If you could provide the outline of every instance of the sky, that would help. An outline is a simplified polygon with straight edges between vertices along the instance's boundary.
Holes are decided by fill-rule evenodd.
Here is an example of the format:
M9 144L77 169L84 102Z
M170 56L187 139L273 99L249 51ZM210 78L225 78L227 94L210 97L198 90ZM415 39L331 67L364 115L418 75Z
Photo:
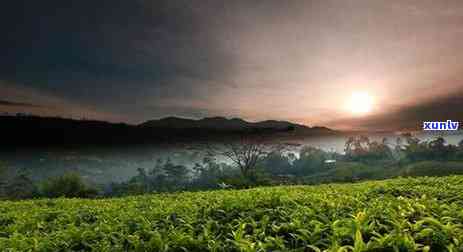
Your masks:
M463 2L459 0L438 1L428 0L381 1L377 0L318 0L314 1L248 0L225 1L209 0L168 0L164 1L146 0L121 1L109 0L79 1L26 1L16 0L3 4L0 13L0 112L17 112L133 123L166 116L197 118L212 116L239 117L252 121L271 119L293 121L311 126L322 125L339 129L395 130L420 127L423 120L463 120ZM372 101L367 112L358 115L349 103L354 93L366 93ZM367 106L362 100L356 106Z

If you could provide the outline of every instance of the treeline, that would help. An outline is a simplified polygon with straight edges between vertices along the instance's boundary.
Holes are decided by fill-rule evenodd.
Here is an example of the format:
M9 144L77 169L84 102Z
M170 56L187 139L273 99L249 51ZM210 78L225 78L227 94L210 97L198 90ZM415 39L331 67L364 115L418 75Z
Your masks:
M437 137L429 141L421 141L410 133L406 133L396 138L394 143L390 143L386 137L381 142L371 141L367 136L352 137L348 139L345 145L345 159L348 160L366 162L376 162L379 160L388 160L399 161L402 163L407 163L428 160L463 160L463 140L460 141L458 145L446 144L444 137Z
M312 184L332 182L348 182L371 179L380 179L401 176L439 176L463 173L463 140L457 145L447 144L441 136L429 141L421 141L410 134L404 134L391 141L385 138L380 141L374 141L365 136L350 137L345 144L344 153L331 152L305 145L297 154L284 148L247 140L210 148L203 160L192 167L176 164L170 160L157 160L151 169L138 169L138 174L124 182L101 186L88 184L78 174L72 173L48 179L39 183L35 183L25 175L21 174L7 181L0 181L0 198L19 199L39 197L109 197L157 192L189 191L225 188L242 188L286 184Z
M159 160L151 170L139 169L138 174L127 181L122 183L114 183L106 187L105 195L114 196L152 192L160 192L184 190L198 190L224 188L247 188L255 186L262 186L286 184L311 184L331 182L349 182L368 179L379 179L400 176L446 175L456 173L463 173L463 140L457 145L447 144L441 136L429 141L421 141L410 134L404 134L390 142L385 138L380 141L374 141L365 136L350 137L346 142L343 154L332 152L309 146L305 146L297 153L280 148L266 147L262 144L253 142L241 142L234 145L228 144L223 151L212 151L204 159L202 163L197 163L192 169L172 163L169 159L165 161Z
M67 173L61 176L50 178L39 183L37 183L32 180L24 172L11 178L3 181L0 180L0 199L19 199L42 198L56 198L60 197L77 198L93 198L101 195L101 191L95 186L88 184L78 173Z

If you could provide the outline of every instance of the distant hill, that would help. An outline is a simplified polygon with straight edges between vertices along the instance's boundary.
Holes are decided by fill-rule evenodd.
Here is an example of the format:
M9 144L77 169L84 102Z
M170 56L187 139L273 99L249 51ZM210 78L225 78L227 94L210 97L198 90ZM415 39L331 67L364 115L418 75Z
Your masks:
M138 126L149 128L163 128L186 129L196 129L200 128L204 129L225 130L236 130L243 129L251 127L251 123L245 121L239 118L229 119L222 117L208 117L198 120L181 118L177 117L168 117L155 120L151 120L143 123Z
M330 129L322 127L317 127L311 128L304 125L283 121L269 120L257 122L249 122L239 118L228 119L224 117L208 117L198 120L175 117L167 117L162 119L146 121L138 126L148 128L162 128L185 129L206 129L226 131L246 130L253 129L283 130L309 130L311 129L331 131Z
M11 146L39 146L54 145L58 146L90 144L107 145L130 144L149 144L162 142L173 143L177 141L190 141L222 139L239 134L260 135L266 135L283 134L295 137L299 136L335 134L339 132L323 127L310 127L285 121L279 121L271 120L259 122L249 122L239 118L209 117L198 120L174 117L168 117L156 120L151 120L138 125L133 125L121 123L111 123L102 121L69 119L63 118L22 115L20 116L0 116L0 134L2 141L0 148L11 149Z

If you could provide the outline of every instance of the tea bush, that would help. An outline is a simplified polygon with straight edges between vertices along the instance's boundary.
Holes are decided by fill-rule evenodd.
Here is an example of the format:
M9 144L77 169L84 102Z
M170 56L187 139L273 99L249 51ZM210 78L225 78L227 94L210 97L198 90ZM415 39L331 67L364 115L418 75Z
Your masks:
M404 178L348 184L332 184L313 186L296 186L264 187L245 190L222 190L202 192L167 193L108 199L46 199L19 201L0 201L0 251L463 251L463 176Z

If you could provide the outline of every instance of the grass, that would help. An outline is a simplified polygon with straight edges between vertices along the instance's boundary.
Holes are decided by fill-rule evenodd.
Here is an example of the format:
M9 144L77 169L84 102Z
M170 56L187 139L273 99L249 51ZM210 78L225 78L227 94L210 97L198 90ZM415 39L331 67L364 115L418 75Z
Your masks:
M331 184L315 186L298 186L268 187L245 190L223 190L203 192L187 192L171 194L160 194L110 199L87 200L81 199L46 199L11 202L7 201L0 202L0 251L463 251L463 176L400 178L381 181L374 181L351 184Z

